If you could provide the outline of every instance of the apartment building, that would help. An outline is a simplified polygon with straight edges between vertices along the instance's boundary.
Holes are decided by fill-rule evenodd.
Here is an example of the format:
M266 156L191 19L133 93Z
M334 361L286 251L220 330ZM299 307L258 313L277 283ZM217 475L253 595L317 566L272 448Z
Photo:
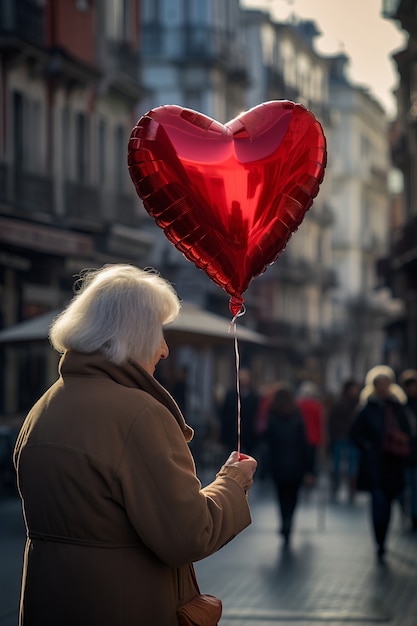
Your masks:
M7 327L31 317L61 306L70 292L74 277L83 267L96 267L108 261L140 261L153 242L148 235L142 235L139 228L144 212L129 179L126 161L126 146L143 91L140 81L139 46L139 3L135 0L123 3L113 0L98 2L66 0L5 0L0 5L0 302L0 327ZM2 351L0 367L3 387L0 397L0 412L17 412L25 408L35 389L41 388L51 366L45 359L45 350L34 344L26 349Z
M416 4L414 0L383 0L382 5L384 17L393 21L409 36L405 48L392 55L397 68L399 83L396 90L397 116L391 128L391 156L393 165L402 178L401 201L400 223L392 238L390 253L381 264L383 278L397 296L404 301L404 313L400 320L390 325L387 331L390 342L395 346L398 356L398 369L417 367L417 53L417 21Z
M378 275L378 260L386 254L389 248L390 224L390 196L388 186L388 175L390 167L387 118L382 107L365 88L354 85L348 80L346 70L348 59L343 53L330 59L330 103L333 113L333 123L329 147L332 157L332 173L330 197L336 212L332 233L333 263L338 276L338 286L333 295L334 323L340 337L331 362L331 371L344 377L354 375L360 379L372 365L388 361L394 366L390 347L386 341L385 326L397 319L401 312L401 303L393 297L391 291L382 285Z
M275 365L264 374L269 378L283 378L296 383L304 378L314 379L321 387L326 387L327 364L334 348L331 293L336 281L332 263L331 232L334 211L329 200L331 159L318 195L300 227L278 259L254 285L258 306L257 317L258 329L269 335L276 350ZM247 93L248 107L265 100L286 99L301 103L315 114L328 138L331 132L329 97L328 62L315 50L314 41L319 32L312 21L296 21L286 24L274 23L266 13L259 11L245 11L245 29L247 45L251 52L249 59L249 87Z
M0 329L63 305L79 269L119 260L157 267L174 284L183 299L228 317L228 296L171 245L144 210L129 178L126 162L127 140L137 117L160 104L180 104L224 122L265 100L288 99L302 103L318 117L328 141L329 160L321 190L300 228L276 262L252 282L245 295L247 310L242 324L268 337L268 346L261 355L251 344L242 345L241 361L254 369L256 383L282 378L295 383L304 378L313 378L324 388L336 389L347 375L361 376L367 365L382 360L386 344L383 328L394 313L389 292L378 288L375 263L387 247L386 122L382 108L365 91L348 83L341 59L327 59L315 51L316 25L309 20L277 24L265 12L244 10L238 0L140 0L91 2L87 0L6 0L0 4L0 75L2 87L0 102ZM1 350L0 367L4 382L0 411L14 412L25 408L34 389L39 388L57 364L45 361L43 349L33 343L27 350ZM207 385L221 394L234 376L234 353L227 344L215 355L207 347L185 348L180 365L194 364L195 387L203 387L204 402L197 398L195 404L209 413L214 406ZM17 385L28 391L18 395Z

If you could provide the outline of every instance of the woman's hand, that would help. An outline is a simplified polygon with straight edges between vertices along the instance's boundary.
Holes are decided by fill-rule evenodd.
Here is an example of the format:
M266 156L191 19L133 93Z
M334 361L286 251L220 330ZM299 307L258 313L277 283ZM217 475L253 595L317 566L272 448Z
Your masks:
M225 467L231 466L236 467L244 473L245 477L246 489L248 489L252 486L253 482L253 476L256 470L257 466L257 461L253 457L240 453L236 451L233 451L225 463Z

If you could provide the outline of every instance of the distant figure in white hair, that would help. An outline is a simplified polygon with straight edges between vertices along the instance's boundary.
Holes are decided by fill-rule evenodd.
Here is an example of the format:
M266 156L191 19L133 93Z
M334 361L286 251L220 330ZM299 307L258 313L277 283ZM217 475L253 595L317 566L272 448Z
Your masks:
M366 383L360 394L358 413L351 430L352 439L361 451L361 458L358 479L358 488L369 492L371 496L371 516L374 537L377 549L377 557L380 564L384 563L385 545L390 519L392 501L401 494L404 487L404 468L408 450L409 425L404 409L406 398L404 393L395 382L394 372L388 366L376 366L369 371L366 377ZM395 441L387 435L394 428L396 433Z

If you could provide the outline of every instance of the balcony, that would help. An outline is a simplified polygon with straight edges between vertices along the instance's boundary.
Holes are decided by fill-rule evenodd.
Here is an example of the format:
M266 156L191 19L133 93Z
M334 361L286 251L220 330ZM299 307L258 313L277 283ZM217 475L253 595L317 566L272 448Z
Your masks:
M315 200L312 208L309 213L310 218L315 221L323 228L332 226L335 222L335 210L327 203L322 203L319 198L318 200Z
M51 177L33 173L25 172L4 162L0 164L0 200L3 204L2 209L3 214L12 213L17 217L24 217L41 221L51 221L53 213L53 181Z
M8 38L12 47L12 40L16 39L24 41L39 47L44 46L45 34L45 21L44 10L39 3L31 2L27 0L3 0L0 4L0 34L2 38ZM7 42L3 40L1 43L3 48L8 46ZM17 45L13 43L13 48Z
M279 279L283 281L299 285L305 284L315 279L315 268L306 259L298 258L294 258L286 251L280 255L273 265L268 269L268 273L264 274L266 280L269 278Z
M279 349L284 349L287 355L297 355L301 357L319 351L324 352L334 338L334 334L319 328L307 326L306 324L298 324L280 320L269 320L262 322L261 330L264 335L270 337L270 345Z
M40 175L15 171L14 186L14 202L17 208L25 214L44 214L52 216L53 212L53 178Z
M335 269L331 268L321 268L318 273L319 273L319 277L321 286L323 290L331 289L335 288L339 286L339 282L337 273Z
M69 227L92 232L97 232L103 229L104 223L101 208L99 188L86 186L80 183L67 181L65 184L65 220Z
M404 225L402 237L395 243L393 248L392 261L392 265L393 269L398 270L410 265L417 265L417 215L415 215Z
M202 65L222 64L232 76L235 75L241 78L247 79L246 57L243 48L234 40L227 36L226 32L219 32L216 28L204 27L194 27L187 25L176 28L166 28L156 23L142 23L141 39L142 43L141 54L145 62L149 59L165 60L174 63L187 65L197 62Z
M111 56L113 58L115 70L120 74L126 76L133 81L138 82L140 69L139 56L138 52L132 49L129 45L124 42L118 41L108 41L108 49Z
M143 216L148 214L141 212L140 202L136 195L124 193L114 193L100 190L101 219L107 223L116 224L137 228L143 220Z

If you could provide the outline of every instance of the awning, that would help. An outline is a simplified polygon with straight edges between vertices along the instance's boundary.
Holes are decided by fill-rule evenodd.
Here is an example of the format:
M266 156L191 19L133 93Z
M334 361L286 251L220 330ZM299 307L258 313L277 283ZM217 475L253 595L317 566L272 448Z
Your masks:
M231 319L226 318L204 310L194 304L182 302L181 310L177 319L172 323L164 327L164 333L169 343L201 343L202 338L210 339L210 343L217 342L228 342L234 338L234 333L233 329L229 332ZM238 318L236 326L238 340L259 345L267 345L271 342L267 337L243 326Z
M168 341L177 344L184 343L199 344L205 339L211 342L221 343L231 341L234 337L234 332L229 332L230 320L226 318L204 310L191 303L182 302L180 313L175 321L163 328ZM0 331L0 344L12 344L28 342L44 341L48 339L49 328L56 316L60 313L59 308L49 312L24 321L20 323ZM236 327L238 340L260 345L267 345L268 339L264 336L243 326L238 320Z

